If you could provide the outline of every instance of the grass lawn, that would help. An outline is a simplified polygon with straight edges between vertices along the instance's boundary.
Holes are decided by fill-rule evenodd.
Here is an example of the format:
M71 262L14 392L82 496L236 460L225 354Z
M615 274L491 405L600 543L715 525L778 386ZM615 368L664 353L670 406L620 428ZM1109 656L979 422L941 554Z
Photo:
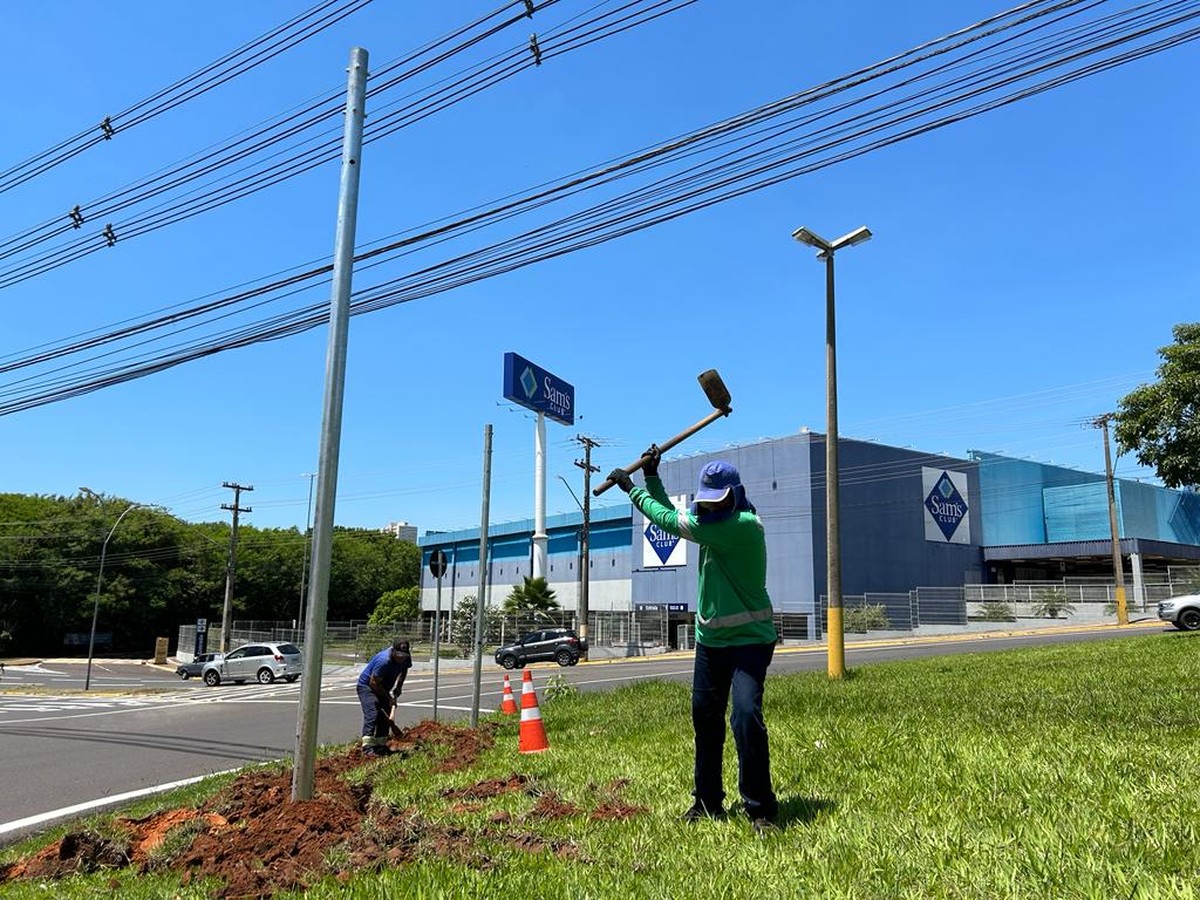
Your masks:
M760 839L742 817L688 826L677 818L688 805L692 756L688 687L655 681L603 694L558 694L537 682L552 750L541 755L518 755L515 716L500 724L494 744L468 768L441 772L436 751L368 763L345 776L373 781L373 800L410 818L404 860L377 870L356 865L354 853L334 846L325 859L331 875L311 881L308 898L611 897L630 898L907 898L1200 898L1200 707L1197 703L1200 637L1188 634L1155 634L1101 642L863 666L837 684L816 673L768 677L767 702L773 773L782 808L780 832ZM160 853L164 866L148 875L113 869L54 882L14 881L0 885L7 897L208 897L217 886L205 881L182 886L167 857L187 846L185 833ZM205 788L140 803L138 814L201 801ZM514 785L524 776L521 789L448 794L493 779ZM2 863L48 843L46 837L0 852ZM726 744L726 788L736 798L735 753ZM103 833L105 819L89 822Z

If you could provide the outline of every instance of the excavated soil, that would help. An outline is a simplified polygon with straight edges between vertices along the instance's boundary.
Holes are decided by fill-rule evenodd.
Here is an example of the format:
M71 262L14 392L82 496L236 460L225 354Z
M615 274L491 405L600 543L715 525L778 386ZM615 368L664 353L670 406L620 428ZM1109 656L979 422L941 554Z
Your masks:
M25 858L0 867L0 885L17 879L50 880L77 873L177 871L183 883L213 878L216 898L266 898L281 890L302 888L331 873L343 881L359 871L399 865L424 857L436 857L482 869L497 865L491 853L510 850L584 860L578 845L571 840L554 840L512 827L518 822L588 816L594 819L624 819L646 812L619 799L627 779L588 788L599 802L587 811L533 785L528 777L517 773L442 792L448 815L485 811L489 799L518 792L536 800L524 815L498 810L472 830L444 820L435 821L415 809L394 808L374 797L372 772L416 754L433 754L437 771L450 772L471 766L493 742L494 727L467 729L427 721L400 732L391 745L391 760L366 762L355 748L320 759L315 767L314 799L291 803L291 772L247 771L199 808L175 808L138 819L117 818L104 834L77 831ZM353 781L343 776L355 768L362 770ZM115 891L121 882L113 877L108 884Z

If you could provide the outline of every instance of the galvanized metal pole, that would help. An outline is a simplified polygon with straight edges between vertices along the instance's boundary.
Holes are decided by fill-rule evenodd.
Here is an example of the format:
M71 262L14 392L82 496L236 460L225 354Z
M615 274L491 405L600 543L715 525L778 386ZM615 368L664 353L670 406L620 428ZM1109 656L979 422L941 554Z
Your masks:
M317 496L304 651L304 669L298 722L291 800L298 801L312 799L324 644L344 392L350 302L355 239L368 55L367 50L355 47L350 54L341 177L339 197L323 413L317 484Z
M827 670L829 678L840 679L845 674L840 542L838 440L837 380L836 369L836 328L834 270L834 252L828 250L823 253L826 265L826 366L827 388L826 481L826 516L828 620Z
M438 722L439 673L440 653L442 575L436 577L437 584L436 591L433 648L433 692L432 709L433 721Z
M482 659L484 635L485 602L487 583L487 571L488 523L490 511L490 490L492 443L492 424L486 424L484 434L483 474L481 520L480 532L478 576L478 591L476 601L474 647L474 678L470 724L472 728L478 725L480 700Z
M298 638L297 643L303 643L304 611L307 585L308 561L312 537L312 505L314 485L314 480L317 473L305 473L310 481L310 487L306 512L305 543L303 553L300 592L297 623Z
M538 411L535 429L535 484L534 497L535 501L534 532L532 536L533 555L532 560L532 577L547 577L547 550L548 538L545 528L546 498L546 429L544 412Z

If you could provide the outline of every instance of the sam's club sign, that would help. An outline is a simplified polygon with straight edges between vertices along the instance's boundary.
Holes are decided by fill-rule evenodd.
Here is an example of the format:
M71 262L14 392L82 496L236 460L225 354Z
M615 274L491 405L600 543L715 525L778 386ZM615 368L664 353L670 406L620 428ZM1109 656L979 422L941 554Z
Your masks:
M924 500L925 540L930 541L966 544L971 543L969 519L969 493L967 475L961 472L923 467L922 472Z
M507 352L504 356L504 398L536 412L544 413L547 417L566 425L574 424L574 390L573 386L513 352Z
M687 565L687 542L663 530L643 515L643 545L642 560L643 568L654 569ZM687 495L677 495L670 498L674 507L679 510L687 509Z

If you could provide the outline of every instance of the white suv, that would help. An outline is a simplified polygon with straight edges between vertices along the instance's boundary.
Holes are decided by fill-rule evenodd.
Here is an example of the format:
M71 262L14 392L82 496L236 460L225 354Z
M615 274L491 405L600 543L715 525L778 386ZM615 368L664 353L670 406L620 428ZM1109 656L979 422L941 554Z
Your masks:
M1200 630L1200 594L1191 594L1171 598L1158 604L1158 618L1170 622L1178 629L1191 631Z
M278 678L293 682L299 678L302 672L302 657L300 649L290 643L254 643L241 646L227 654L221 659L207 663L202 670L202 677L206 685L215 686L230 680L240 684L252 678L263 684L270 684Z

